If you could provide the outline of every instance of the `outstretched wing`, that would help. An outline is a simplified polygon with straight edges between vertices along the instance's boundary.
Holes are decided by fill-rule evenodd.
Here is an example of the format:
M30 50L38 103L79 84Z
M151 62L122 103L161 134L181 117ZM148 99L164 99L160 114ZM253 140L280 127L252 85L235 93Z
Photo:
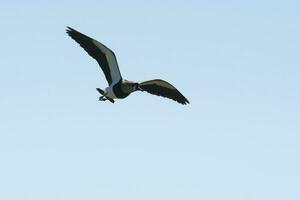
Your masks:
M139 86L141 89L151 94L160 96L172 99L173 100L179 102L177 103L186 104L190 102L173 86L169 83L163 80L157 79L153 80L151 80L140 83Z
M79 43L82 48L92 57L96 60L102 69L109 84L109 85L113 82L117 82L121 80L121 76L116 57L112 50L111 50L96 40L85 35L79 32L72 28L68 27L66 31L68 35L78 43Z

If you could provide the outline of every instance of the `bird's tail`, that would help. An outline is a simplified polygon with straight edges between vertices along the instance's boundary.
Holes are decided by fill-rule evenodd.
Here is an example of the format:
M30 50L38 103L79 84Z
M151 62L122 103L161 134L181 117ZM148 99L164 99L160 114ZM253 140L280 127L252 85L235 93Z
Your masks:
M104 91L102 89L98 88L96 88L98 92L102 95L104 95Z
M104 96L105 96L105 98L111 102L112 103L114 103L114 100L108 97L104 95L104 91L102 89L98 88L96 88L99 93Z

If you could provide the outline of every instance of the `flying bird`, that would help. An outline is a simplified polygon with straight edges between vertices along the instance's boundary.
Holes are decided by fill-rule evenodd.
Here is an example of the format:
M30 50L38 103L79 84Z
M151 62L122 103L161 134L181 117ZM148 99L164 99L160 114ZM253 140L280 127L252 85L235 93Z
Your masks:
M102 96L100 96L99 101L104 101L108 100L114 104L114 99L122 99L126 97L133 92L138 91L145 91L151 94L168 98L178 102L184 105L190 103L174 86L169 83L165 81L160 79L156 79L138 83L138 82L129 81L122 78L114 52L107 47L103 44L96 40L85 35L70 27L67 27L66 31L69 36L73 39L93 58L97 61L101 68L104 74L109 86L104 89L96 88L97 90Z

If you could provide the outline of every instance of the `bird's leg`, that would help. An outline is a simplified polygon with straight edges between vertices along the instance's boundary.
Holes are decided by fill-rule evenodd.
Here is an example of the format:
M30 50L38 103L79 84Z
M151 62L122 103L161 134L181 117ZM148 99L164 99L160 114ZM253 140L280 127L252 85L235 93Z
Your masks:
M99 101L106 101L107 99L106 100L105 96L100 96L99 99Z
M114 103L114 100L110 98L106 97L107 99L108 100L112 103Z

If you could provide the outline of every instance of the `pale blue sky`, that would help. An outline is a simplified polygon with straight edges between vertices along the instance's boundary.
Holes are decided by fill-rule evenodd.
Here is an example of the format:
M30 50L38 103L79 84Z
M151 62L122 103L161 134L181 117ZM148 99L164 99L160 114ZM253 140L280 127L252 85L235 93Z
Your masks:
M259 200L300 199L300 124L300 89L300 24L299 1L198 1L194 0L178 1L67 1L5 1L0 1L0 56L0 199L7 200L164 200L200 200ZM116 52L123 77L138 81L160 78L170 81L190 100L191 105L183 106L172 101L143 93L135 93L115 103L99 102L96 87L106 87L106 81L96 62L91 58L72 40L65 33L65 26L70 26L101 41Z

